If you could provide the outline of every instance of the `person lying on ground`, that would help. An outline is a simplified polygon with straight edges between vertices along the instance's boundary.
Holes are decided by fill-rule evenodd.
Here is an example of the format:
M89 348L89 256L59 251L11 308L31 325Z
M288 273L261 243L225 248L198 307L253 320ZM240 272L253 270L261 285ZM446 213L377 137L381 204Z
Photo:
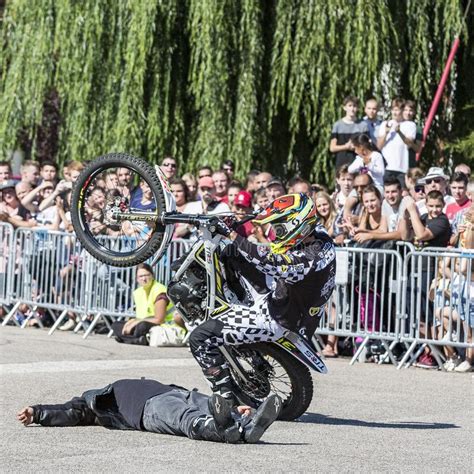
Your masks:
M237 406L233 408L218 393L210 397L194 390L190 391L179 386L163 384L154 380L141 378L117 380L103 388L88 390L78 397L73 398L63 404L27 406L18 412L16 419L26 427L32 423L50 427L83 426L98 425L109 429L136 430L187 437L191 439L230 443L256 443L267 429L277 418L281 408L281 399L276 395L270 395L256 411L248 406Z

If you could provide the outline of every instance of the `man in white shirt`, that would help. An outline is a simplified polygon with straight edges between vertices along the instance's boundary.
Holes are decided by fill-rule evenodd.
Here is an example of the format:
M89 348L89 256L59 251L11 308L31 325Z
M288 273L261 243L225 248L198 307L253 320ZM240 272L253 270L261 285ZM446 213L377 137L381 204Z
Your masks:
M404 103L402 99L397 98L392 101L391 110L391 120L383 121L380 126L378 132L377 146L382 153L387 163L385 170L385 177L394 176L398 179L403 187L405 187L405 175L409 167L409 159L408 144L413 142L416 138L416 126L414 122L408 121L403 121L402 114Z
M213 179L209 176L200 178L198 184L198 195L201 199L199 201L191 202L187 204L183 211L184 213L195 214L217 214L225 212L230 212L230 208L226 203L218 201L215 196L216 191Z
M442 193L445 205L443 209L444 214L448 205L455 202L455 199L451 196L446 194L449 181L449 176L445 174L442 168L438 167L431 167L428 171L427 175L418 182L425 185L425 195L434 190L439 191ZM427 213L426 202L426 198L415 203L421 216Z

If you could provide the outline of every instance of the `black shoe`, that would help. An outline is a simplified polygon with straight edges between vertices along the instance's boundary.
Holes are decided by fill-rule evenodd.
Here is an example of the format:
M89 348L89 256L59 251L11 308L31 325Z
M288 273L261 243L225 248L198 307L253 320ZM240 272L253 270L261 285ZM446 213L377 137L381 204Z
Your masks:
M241 440L241 433L239 425L237 424L232 416L232 403L218 394L213 394L209 400L209 406L210 412L214 419L216 427L226 443L235 443Z
M244 441L248 443L257 443L267 429L277 418L281 410L282 404L281 398L277 395L272 395L263 402L252 417L249 422L245 425L243 437Z

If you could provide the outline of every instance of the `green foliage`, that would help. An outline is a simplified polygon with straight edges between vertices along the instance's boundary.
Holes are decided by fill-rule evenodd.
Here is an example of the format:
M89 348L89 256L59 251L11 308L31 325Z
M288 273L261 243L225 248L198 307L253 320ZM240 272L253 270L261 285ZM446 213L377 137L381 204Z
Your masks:
M56 140L57 126L47 126L59 107L59 142L50 147L59 163L69 159L85 160L112 150L123 150L141 155L154 162L169 154L175 154L188 170L206 163L216 167L225 159L234 159L241 179L251 167L265 168L282 177L298 172L321 182L330 183L334 174L334 159L328 150L331 127L342 115L341 101L346 94L355 94L362 100L375 94L386 106L395 93L418 100L419 123L425 118L454 38L461 31L464 53L457 57L423 158L429 163L438 159L440 142L452 141L454 153L473 153L472 127L463 123L463 107L473 99L466 82L471 74L472 44L468 42L468 27L462 23L463 0L152 0L8 0L0 18L0 152L4 155L21 146L34 157L45 158L44 150L38 149L50 129L51 140Z

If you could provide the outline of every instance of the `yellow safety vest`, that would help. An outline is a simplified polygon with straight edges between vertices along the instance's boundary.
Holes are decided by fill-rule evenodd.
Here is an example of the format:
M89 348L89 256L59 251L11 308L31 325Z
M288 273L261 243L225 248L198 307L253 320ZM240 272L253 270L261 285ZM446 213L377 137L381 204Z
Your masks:
M165 293L166 295L166 287L157 281L155 279L148 295L143 287L140 287L133 291L133 295L136 311L136 319L143 319L155 316L154 306L156 299L160 294ZM166 309L165 323L173 323L173 318L174 306L170 301Z

